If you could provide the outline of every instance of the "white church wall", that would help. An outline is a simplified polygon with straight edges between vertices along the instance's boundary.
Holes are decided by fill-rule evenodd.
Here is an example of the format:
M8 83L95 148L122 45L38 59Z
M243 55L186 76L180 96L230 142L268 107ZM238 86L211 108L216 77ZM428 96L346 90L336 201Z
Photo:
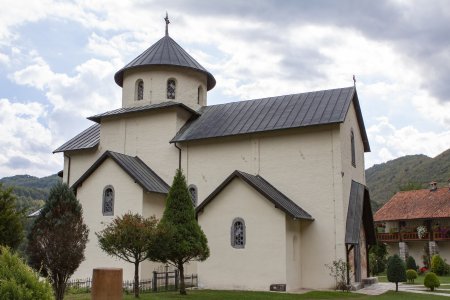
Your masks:
M210 257L204 262L198 263L199 285L204 288L215 289L254 290L269 290L270 284L279 283L286 283L286 236L285 213L278 209L268 200L239 178L235 178L198 216L199 223L207 237L210 250ZM246 230L246 240L244 249L236 249L231 246L231 228L233 220L238 217L244 219Z
M64 167L63 182L68 184L70 186L83 175L92 164L98 159L101 154L98 150L80 150L78 151L74 151L63 153L65 154L64 159ZM69 160L68 155L70 158L70 168L69 166ZM71 173L69 175L69 168Z
M301 269L300 253L301 247L301 220L293 220L290 216L286 215L286 278L287 290L296 290L301 288L301 276L302 278Z
M176 168L178 168L178 149L173 145L169 143L178 130L177 125L177 117L179 115L175 109L162 110L158 111L134 114L129 117L123 117L120 119L114 118L103 120L100 134L101 138L100 147L101 151L110 150L132 156L137 156L141 159L164 180L171 185Z
M197 109L201 106L206 105L207 101L206 88L207 78L205 74L185 68L181 68L172 66L152 66L151 70L139 68L140 69L131 69L125 71L122 91L122 106L126 107L159 103L167 101L175 101L184 103L192 108ZM176 83L176 95L175 99L167 99L167 79L175 79ZM135 91L136 80L142 79L144 83L144 96L143 100L136 100ZM203 95L198 105L198 88L200 85L203 90Z
M123 272L124 280L132 280L134 277L134 266L124 261L106 255L98 246L98 240L95 233L101 231L114 217L123 215L125 213L129 212L142 214L143 208L143 195L142 188L112 160L109 158L104 161L92 175L86 179L83 183L77 190L77 197L80 201L83 208L83 216L89 228L89 241L86 247L85 253L86 259L71 278L83 278L92 277L92 269L102 267L110 268L112 267L123 268ZM115 195L114 204L114 216L103 216L102 211L102 200L104 187L108 185L113 185Z

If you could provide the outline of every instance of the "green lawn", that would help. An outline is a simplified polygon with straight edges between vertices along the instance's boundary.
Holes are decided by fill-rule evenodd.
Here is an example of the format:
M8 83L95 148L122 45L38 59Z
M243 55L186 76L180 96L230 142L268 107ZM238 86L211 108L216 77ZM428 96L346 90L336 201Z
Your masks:
M448 299L448 297L400 292L396 292L390 291L382 295L376 296L369 296L360 294L343 292L319 291L315 291L302 294L275 293L267 292L253 292L231 291L216 291L202 290L200 291L188 291L188 296L182 296L177 293L171 292L141 294L140 299L145 300L179 299L202 300L248 300L265 299L284 300L297 299L301 300L310 299L348 299L346 298L357 299L376 300L401 299L416 300L429 299L433 300ZM64 298L67 300L90 300L90 294L80 294L76 295L68 295ZM134 299L133 295L126 295L123 299L128 300Z

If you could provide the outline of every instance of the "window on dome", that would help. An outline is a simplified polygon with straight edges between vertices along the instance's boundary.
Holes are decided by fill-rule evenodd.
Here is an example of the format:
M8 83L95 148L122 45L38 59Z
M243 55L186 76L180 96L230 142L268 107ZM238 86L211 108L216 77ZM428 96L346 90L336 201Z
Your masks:
M112 186L110 185L109 185L105 187L103 191L103 198L102 211L104 216L110 216L114 215L114 190Z
M144 85L143 80L140 79L136 81L136 100L143 100L144 92Z
M203 98L203 89L200 85L198 88L198 92L197 103L198 104L200 105Z
M246 229L244 220L241 218L235 218L232 223L231 230L231 247L241 249L245 248L246 238Z
M174 79L169 79L167 82L167 99L175 99L176 91L176 83Z

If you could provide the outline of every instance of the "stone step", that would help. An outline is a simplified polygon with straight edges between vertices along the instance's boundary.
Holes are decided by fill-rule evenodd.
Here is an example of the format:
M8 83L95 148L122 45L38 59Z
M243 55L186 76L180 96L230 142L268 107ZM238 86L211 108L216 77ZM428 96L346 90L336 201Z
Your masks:
M376 277L370 277L362 279L362 282L364 286L372 285L373 284L377 284L378 282L378 278Z

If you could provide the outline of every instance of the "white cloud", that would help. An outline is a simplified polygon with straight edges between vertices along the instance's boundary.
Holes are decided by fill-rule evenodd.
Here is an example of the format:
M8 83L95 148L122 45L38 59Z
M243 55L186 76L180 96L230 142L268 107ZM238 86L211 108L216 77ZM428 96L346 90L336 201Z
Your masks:
M60 168L61 164L58 157L51 155L52 135L50 130L39 122L39 118L45 118L47 113L45 107L41 104L35 102L25 103L13 103L6 99L0 99L0 130L0 173L2 176L9 176L19 174L31 174L41 176L45 176L52 173L55 169Z
M374 164L384 162L405 155L424 154L428 156L433 157L448 149L450 145L450 130L444 131L426 131L420 130L412 126L397 127L391 123L389 119L385 117L378 118L378 124L370 126L367 130L371 144L372 152L366 155L366 167L370 167Z

